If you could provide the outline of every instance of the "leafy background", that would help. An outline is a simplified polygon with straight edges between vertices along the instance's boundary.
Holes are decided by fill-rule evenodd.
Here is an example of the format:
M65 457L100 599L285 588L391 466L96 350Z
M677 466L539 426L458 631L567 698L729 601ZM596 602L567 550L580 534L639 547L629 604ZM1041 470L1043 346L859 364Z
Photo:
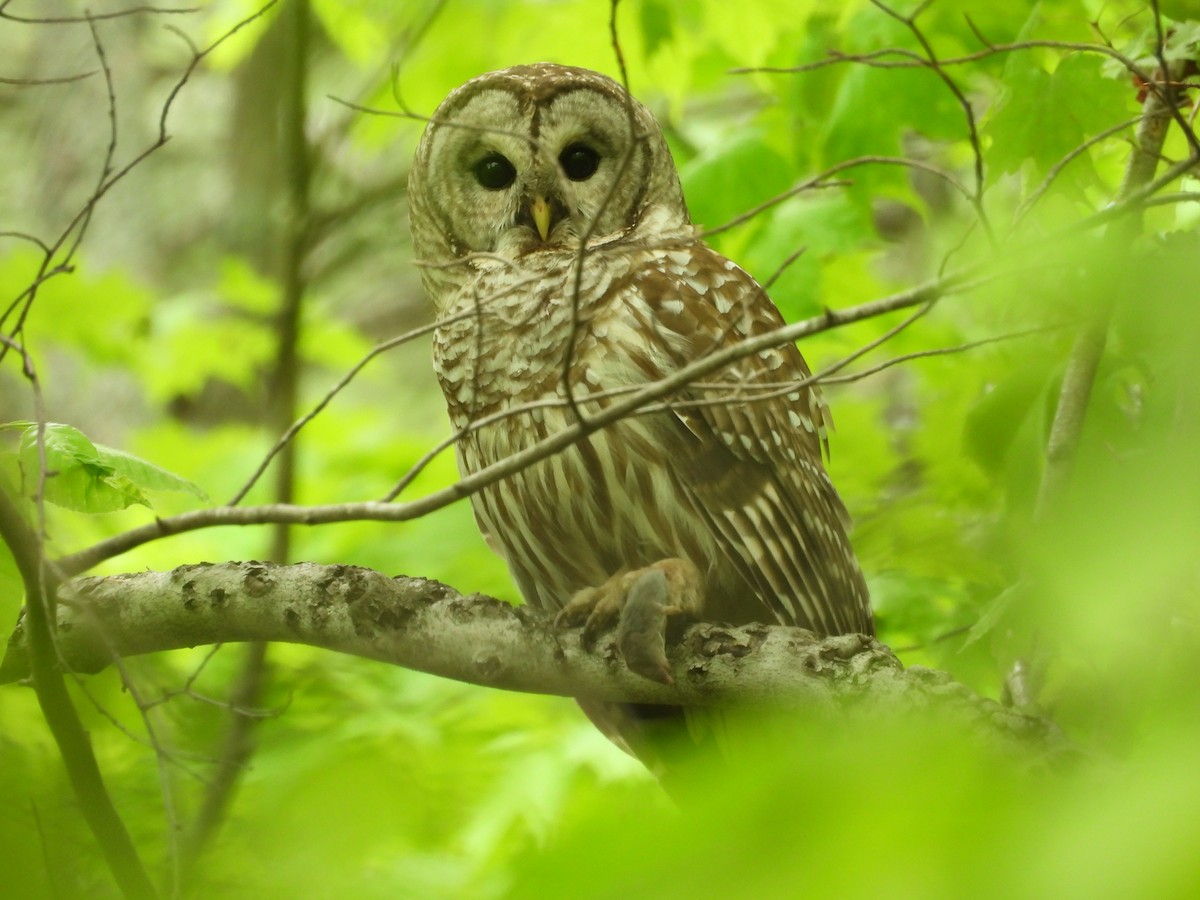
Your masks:
M567 700L493 692L290 645L270 648L250 769L196 868L181 873L178 860L221 753L244 657L237 646L163 654L72 684L110 789L154 875L190 896L484 897L653 895L1187 896L1196 884L1197 611L1198 447L1195 202L1149 208L1143 237L1079 224L1118 196L1132 131L1117 131L1063 163L1085 141L1138 115L1137 87L1114 55L1033 44L945 68L976 116L981 183L964 108L937 71L846 62L791 74L733 69L802 66L839 53L926 52L906 23L871 2L626 0L616 19L631 88L663 121L696 222L716 227L824 169L861 156L837 187L806 192L711 240L763 281L790 321L874 299L964 267L994 279L937 307L851 367L859 372L895 356L953 347L826 389L837 420L830 470L856 520L854 540L870 582L882 637L909 663L934 666L993 696L1013 658L1033 660L1044 706L1082 749L1065 771L1032 771L932 722L798 723L781 738L764 732L745 768L709 772L701 806L682 815L639 767L605 742ZM67 553L160 515L230 498L276 439L268 418L287 223L282 76L293 38L274 9L223 44L187 80L169 116L170 140L102 198L71 271L43 284L25 327L51 420L175 473L125 509L92 515L50 508L51 552ZM402 185L422 123L404 116L364 114L339 101L427 116L449 89L481 71L547 59L618 74L607 3L476 0L405 4L312 0L306 89L312 208L300 333L300 409L308 409L375 344L430 321L410 255ZM297 451L297 501L324 504L382 496L448 430L423 338L378 357L302 432ZM31 691L0 690L0 835L10 896L108 896L115 892L87 833ZM0 230L57 235L92 194L111 131L103 77L0 90ZM359 523L293 531L290 557L420 575L516 601L518 595L461 503L406 524ZM1153 66L1153 10L1138 1L932 4L919 17L920 35L942 60L1012 41L1092 43ZM219 0L187 15L134 15L94 23L112 76L119 166L154 141L162 108L192 53L169 24L203 47L259 8L242 0ZM1081 317L1105 302L1116 306L1070 491L1047 520L1032 516L1058 387ZM0 19L0 76L42 79L99 67L88 23L32 24ZM104 564L110 573L270 554L265 530L227 528L173 536ZM816 370L861 348L904 319L904 313L817 335L801 346ZM0 297L17 297L35 275L39 255L26 240L0 239ZM32 396L11 353L0 368L0 423L33 419ZM29 492L30 461L17 428L6 430L0 485ZM1165 4L1171 54L1194 55L1197 9ZM23 600L11 558L0 554L0 618L13 622ZM443 453L402 496L416 496L454 480L453 460ZM9 15L81 16L82 3L9 3ZM1174 127L1163 156L1178 161L1191 149ZM104 461L66 432L80 466ZM876 158L903 158L939 168L947 178ZM272 498L265 480L247 502Z

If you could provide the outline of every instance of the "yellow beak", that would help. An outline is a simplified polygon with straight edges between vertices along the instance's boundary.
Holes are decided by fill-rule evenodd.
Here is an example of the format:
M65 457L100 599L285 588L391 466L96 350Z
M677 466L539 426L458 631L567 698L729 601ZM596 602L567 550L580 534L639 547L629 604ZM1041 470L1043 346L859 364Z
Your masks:
M534 198L530 206L530 213L538 233L543 241L547 241L550 228L551 208L545 198L539 196Z

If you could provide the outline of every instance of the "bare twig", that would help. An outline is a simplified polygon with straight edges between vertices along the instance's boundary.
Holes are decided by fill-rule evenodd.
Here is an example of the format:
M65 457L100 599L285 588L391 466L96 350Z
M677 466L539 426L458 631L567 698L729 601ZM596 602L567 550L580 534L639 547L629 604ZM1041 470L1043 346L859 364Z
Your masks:
M310 525L356 520L402 521L412 519L471 495L485 487L575 443L583 437L743 356L788 343L818 332L929 302L934 298L968 289L979 283L964 276L953 276L929 282L907 291L844 310L834 311L759 335L702 358L645 387L591 417L586 423L576 423L521 451L465 477L453 485L404 504L365 502L306 507L282 504L253 507L225 507L191 512L164 518L100 542L87 549L57 560L60 567L69 575L79 574L100 562L167 535L211 527L282 522Z
M571 304L571 320L561 366L561 381L570 410L577 421L584 421L571 383L570 372L575 360L576 345L580 326L579 307L584 264L589 251L588 245L595 233L601 218L612 202L618 190L624 186L623 181L638 147L640 137L636 132L636 119L626 66L617 31L617 11L621 0L611 0L609 20L610 41L620 72L627 128L627 145L619 160L608 188L580 237L572 269L570 298Z
M1041 199L1065 168L1074 160L1088 151L1091 147L1116 134L1138 124L1143 119L1141 115L1108 128L1089 138L1073 149L1049 169L1043 179L1022 201L1013 216L1012 231Z
M859 64L882 69L909 69L930 67L927 58L909 50L891 47L860 54L847 54L831 50L826 58L793 67L746 67L731 69L731 74L795 74L813 71L840 64ZM969 54L939 59L939 65L944 68L973 63L993 56L1041 48L1103 55L1117 60L1132 74L1144 80L1148 74L1133 60L1109 46L1094 43L1047 40L1030 40L1007 43L992 43L975 29L976 36L986 48ZM968 16L968 26L975 28Z
M1045 465L1034 506L1034 521L1044 522L1058 510L1070 482L1097 373L1105 351L1112 312L1117 299L1114 286L1099 295L1071 349L1064 374L1045 452ZM1147 93L1135 141L1118 197L1128 206L1134 197L1144 198L1163 179L1154 179L1169 123L1175 114L1171 91L1152 90ZM1031 708L1036 701L1036 667L1029 658L1016 658L1012 663L1004 683L1006 696L1020 707ZM1141 206L1129 210L1106 237L1108 241L1123 246L1132 240L1141 229ZM1188 163L1194 165L1197 158L1194 154Z
M994 344L1027 337L1043 335L1069 326L1061 324L1020 330L951 346L915 351L890 358L868 368L845 375L819 378L820 383L828 385L850 383L862 380L894 366L916 360L958 354Z
M973 193L947 170L926 162L907 158L876 155L867 155L840 162L755 206L749 210L718 226L705 230L698 235L702 240L733 228L750 220L782 202L806 191L846 185L846 182L831 181L832 176L849 169L868 164L895 165L926 171L946 181L970 201Z
M940 63L932 46L915 21L929 4L923 2L909 16L903 16L879 0L871 0L872 4L889 16L904 24L922 47L927 65L953 94L965 116L968 132L968 140L972 149L975 183L974 189L967 195L979 222L990 243L994 244L995 240L989 220L983 205L983 195L985 182L983 156L975 113L970 102L962 90Z
M0 19L26 24L54 25L73 24L115 19L146 14L174 15L200 12L200 7L174 8L164 8L144 5L111 12L87 13L83 16L67 17L23 17L7 12L7 2L0 6Z
M89 70L75 75L54 77L44 77L32 79L24 78L15 78L0 76L0 84L4 84L17 87L34 87L69 83L83 80L95 74L97 70Z
M97 181L96 192L100 191L112 172L112 167L118 143L118 133L117 100L111 71L103 42L100 38L94 19L88 14L87 22L93 45L104 77L109 125L109 140L105 150ZM74 257L85 236L96 206L90 203L86 208L86 212L74 230L74 235L71 245L66 251L66 259L70 260Z
M1185 72L1183 64L1170 64L1166 57L1166 39L1158 0L1150 0L1152 15L1156 36L1154 47L1154 55L1158 65L1157 75L1161 76L1161 81L1157 78L1146 85L1148 90L1158 93L1162 104L1168 111L1189 143L1191 155L1200 157L1200 141L1190 123L1181 113L1181 89Z
M6 327L5 323L14 311L18 310L16 322L8 330L14 336L20 332L37 293L37 287L52 277L74 271L71 265L78 241L56 262L58 254L81 228L85 227L95 207L110 190L168 142L167 119L177 97L198 65L218 47L245 27L265 15L280 0L269 0L258 11L239 22L202 50L195 54L168 94L161 111L158 137L119 169L110 172L62 230L56 239L50 243L33 281L0 316L0 328ZM7 348L0 348L0 361L4 356ZM115 116L110 105L110 116Z

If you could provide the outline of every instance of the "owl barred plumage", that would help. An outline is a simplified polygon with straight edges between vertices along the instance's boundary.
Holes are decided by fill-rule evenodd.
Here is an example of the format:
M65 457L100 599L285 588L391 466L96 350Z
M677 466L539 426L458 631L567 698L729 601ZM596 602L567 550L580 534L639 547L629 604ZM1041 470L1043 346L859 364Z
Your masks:
M472 473L574 423L568 390L584 416L612 402L616 391L654 381L720 348L782 326L782 317L752 277L695 238L670 152L652 115L609 77L585 70L540 63L480 76L452 92L435 113L419 145L408 189L415 250L440 322L435 338L435 364L455 428L514 410L466 433L456 445L461 470ZM845 511L821 463L828 415L816 389L799 383L810 374L796 347L787 345L744 357L669 397L657 410L613 423L567 449L474 495L476 520L492 546L503 555L526 602L552 614L582 591L665 560L687 560L700 572L699 617L734 623L761 621L805 626L821 633L874 632L866 587L844 531Z

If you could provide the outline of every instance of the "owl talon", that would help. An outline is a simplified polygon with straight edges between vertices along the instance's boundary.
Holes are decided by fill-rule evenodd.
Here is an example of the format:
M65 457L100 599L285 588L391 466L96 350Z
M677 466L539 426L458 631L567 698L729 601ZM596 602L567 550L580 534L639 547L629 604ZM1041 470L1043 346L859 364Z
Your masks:
M675 683L665 653L667 624L671 616L699 613L701 595L698 569L686 559L667 559L641 569L617 572L601 586L579 590L555 617L555 626L562 628L583 623L581 642L585 649L591 649L598 637L615 625L617 646L630 671L666 685Z
M627 573L612 578L599 588L593 589L594 597L591 601L592 608L584 624L582 635L582 640L585 647L590 649L601 634L608 630L618 622L627 589L627 580L631 575Z
M617 621L627 588L625 581L629 573L622 571L613 576L602 585L579 590L554 618L555 627L562 628L583 624L581 642L585 648L590 650L599 636Z

